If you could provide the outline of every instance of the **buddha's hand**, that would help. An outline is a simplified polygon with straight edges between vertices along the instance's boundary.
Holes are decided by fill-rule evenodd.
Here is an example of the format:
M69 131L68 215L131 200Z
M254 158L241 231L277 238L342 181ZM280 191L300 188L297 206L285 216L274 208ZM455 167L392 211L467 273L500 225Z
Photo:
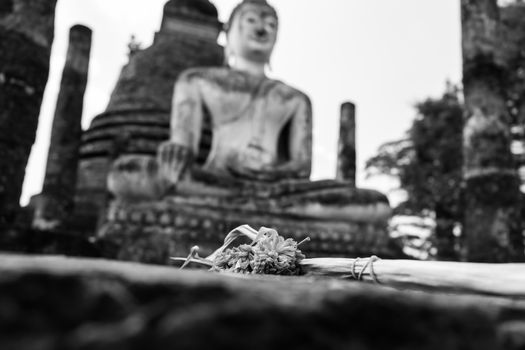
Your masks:
M161 144L158 149L157 159L159 167L159 174L162 179L170 184L176 184L183 176L187 168L191 165L192 159L192 153L190 148L170 141L168 141Z
M269 160L262 148L257 148L249 146L247 149L241 152L231 155L227 158L226 165L232 175L239 178L243 178L253 180L270 181L275 179L272 175L265 172L261 172L266 163L269 163Z

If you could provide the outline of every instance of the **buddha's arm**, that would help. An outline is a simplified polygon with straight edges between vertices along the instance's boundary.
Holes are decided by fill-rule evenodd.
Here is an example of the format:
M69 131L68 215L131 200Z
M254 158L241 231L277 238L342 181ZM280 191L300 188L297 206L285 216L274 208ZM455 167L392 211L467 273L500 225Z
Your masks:
M290 161L281 165L277 168L284 170L288 169L299 178L309 178L311 173L312 151L312 108L310 100L307 96L303 95L299 100L299 102L291 123L289 143L290 155Z
M197 81L191 78L189 73L183 73L175 85L170 124L171 128L171 133L170 142L184 146L190 149L194 154L198 152L202 123L202 99L197 85Z
M302 95L298 99L298 103L291 120L289 140L289 148L290 160L286 162L276 165L271 168L264 169L270 177L279 178L309 178L311 171L312 149L312 110L310 101L307 96Z
M193 157L198 151L199 140L202 121L202 101L195 81L191 80L188 74L182 74L175 85L171 116L171 132L170 140L162 144L159 148L158 156L161 175L166 180L171 183L177 183L183 175L185 170L190 164Z
M256 170L248 168L243 168L242 164L234 171L244 176L260 180L273 180L289 178L309 178L311 171L312 147L312 110L310 101L307 96L302 95L297 98L297 105L292 115L289 139L289 149L290 159L282 163L269 165Z

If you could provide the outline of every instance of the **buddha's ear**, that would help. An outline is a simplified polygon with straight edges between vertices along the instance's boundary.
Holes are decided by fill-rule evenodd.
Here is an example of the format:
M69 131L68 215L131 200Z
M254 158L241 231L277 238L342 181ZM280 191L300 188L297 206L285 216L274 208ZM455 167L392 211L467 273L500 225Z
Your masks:
M227 43L224 48L224 63L226 66L231 67L234 63L235 58L235 54L231 49Z
M266 64L266 69L270 72L274 71L272 69L271 60L270 58Z
M223 62L225 66L229 66L229 50L227 45L225 45L224 48L224 56L223 61L225 62Z

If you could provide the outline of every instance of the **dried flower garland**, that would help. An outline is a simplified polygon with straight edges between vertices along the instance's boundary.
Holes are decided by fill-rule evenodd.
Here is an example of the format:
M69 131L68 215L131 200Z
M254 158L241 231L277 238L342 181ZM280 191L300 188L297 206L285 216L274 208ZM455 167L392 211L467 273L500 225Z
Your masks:
M449 292L464 292L517 298L525 300L525 263L495 264L402 260L383 260L376 257L351 259L345 258L322 258L306 259L298 247L309 239L298 243L291 239L284 239L274 229L261 228L258 232L247 225L243 225L230 232L226 237L223 245L207 258L201 258L198 254L198 247L193 248L188 258L173 258L171 259L184 262L181 269L193 261L207 266L213 271L227 271L236 273L249 274L302 275L308 276L332 277L373 282L395 287L408 288L419 288ZM231 246L238 237L248 237L252 244L243 244L237 247Z
M194 247L187 259L172 258L179 261L184 260L183 269L189 262L197 262L208 266L214 271L225 271L246 274L300 275L300 263L305 257L298 247L305 242L310 241L308 238L299 243L290 238L286 239L278 234L276 230L263 227L258 231L253 230L249 225L243 225L230 232L225 239L224 244L211 255L205 259L198 257L198 247ZM243 244L237 247L230 247L233 242L242 235L252 240L252 244Z

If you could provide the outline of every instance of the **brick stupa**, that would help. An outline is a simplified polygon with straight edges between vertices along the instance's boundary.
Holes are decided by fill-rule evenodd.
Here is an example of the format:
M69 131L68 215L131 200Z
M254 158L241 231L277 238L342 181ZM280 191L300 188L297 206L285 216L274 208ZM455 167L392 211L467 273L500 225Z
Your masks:
M106 185L107 174L113 160L119 156L127 154L148 155L155 155L158 145L169 137L169 115L174 83L180 72L187 68L197 66L215 66L223 64L223 49L216 43L221 28L216 7L207 0L171 0L165 4L161 28L155 35L153 44L145 49L131 48L129 62L124 66L105 112L95 117L82 139L76 196L76 214L89 220L81 220L93 223L105 207L108 200Z

